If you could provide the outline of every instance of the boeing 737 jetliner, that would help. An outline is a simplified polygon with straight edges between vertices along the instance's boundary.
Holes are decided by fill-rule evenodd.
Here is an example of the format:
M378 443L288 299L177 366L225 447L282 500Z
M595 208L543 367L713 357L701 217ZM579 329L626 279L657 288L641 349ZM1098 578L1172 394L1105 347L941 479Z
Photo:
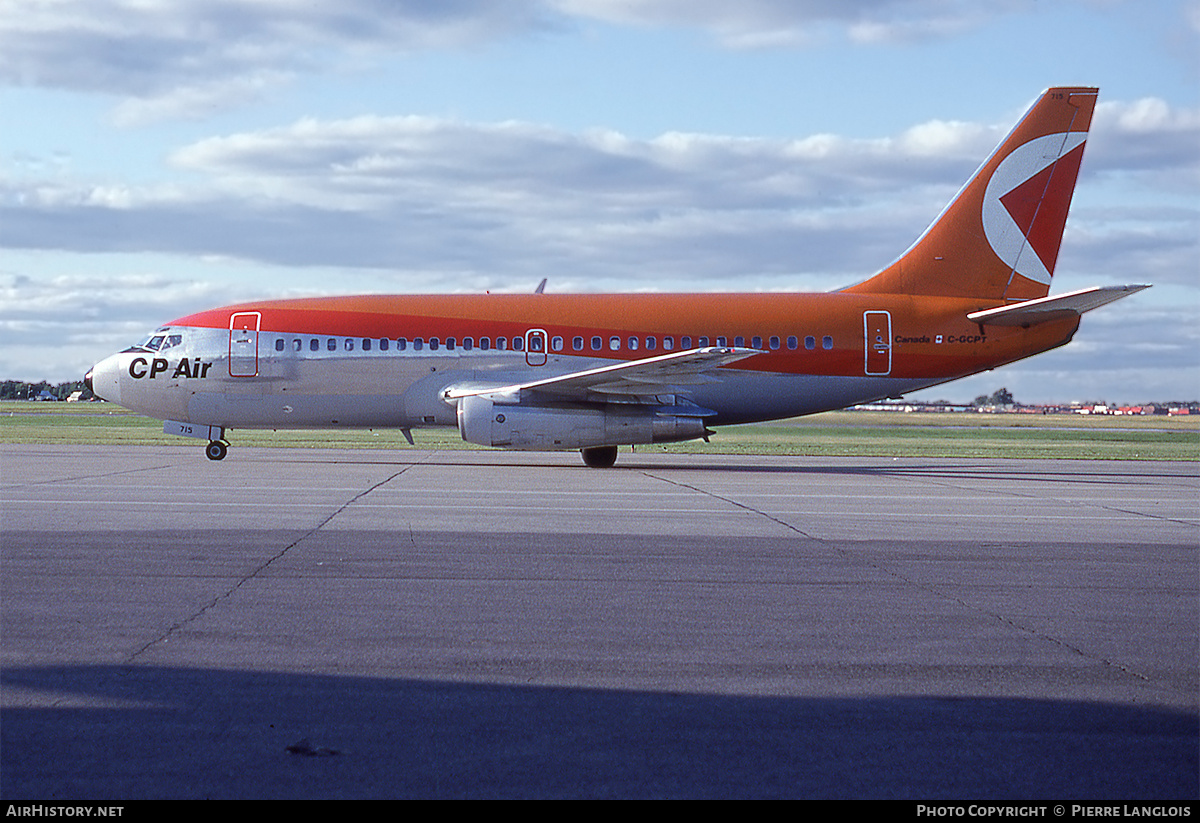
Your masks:
M857 285L823 294L666 294L526 295L357 296L261 301L204 311L171 321L134 346L97 363L86 381L99 397L165 421L164 432L208 440L208 458L225 458L227 430L356 427L410 429L431 426L457 426L465 442L518 450L580 449L587 466L613 466L618 446L706 438L715 426L800 416L904 394L1019 360L1067 344L1078 327L1082 314L1147 286L1096 287L1047 296L1097 96L1095 88L1052 88L1045 92L917 242L889 267Z

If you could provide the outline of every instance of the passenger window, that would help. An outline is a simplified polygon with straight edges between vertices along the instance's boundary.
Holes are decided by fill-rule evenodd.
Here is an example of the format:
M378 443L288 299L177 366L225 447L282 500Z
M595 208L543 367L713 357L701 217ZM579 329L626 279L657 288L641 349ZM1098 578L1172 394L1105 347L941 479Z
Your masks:
M639 342L637 337L632 336L628 338L628 346L631 351L636 351L638 348Z
M558 352L563 350L564 344L563 338L559 336L556 336L551 339L551 347L552 351Z
M448 337L446 341L446 346L447 350L454 350L456 343L456 339L452 337Z
M798 347L798 342L797 337L793 336L789 336L787 339L787 346L789 350L796 350Z
M335 338L328 338L327 343L327 351L337 351L337 342Z
M602 338L599 336L593 336L591 339L591 349L594 351L600 351L602 348Z
M496 338L496 346L497 350L507 350L507 338L501 337Z
M440 346L440 338L434 337L429 339L428 343L430 351L437 351Z
M388 338L381 338L379 341L379 347L381 351L385 351L389 350L390 342Z
M825 350L833 350L833 340L831 336L824 336L822 340L822 345Z
M610 350L615 351L620 351L620 338L617 336L611 336L609 342L609 346Z
M281 338L275 340L275 350L280 352L284 351L285 347L285 341Z
M701 348L709 346L709 338L706 336L700 336L697 341L697 346Z
M418 337L414 339L413 343L413 347L414 351L422 351L424 347L424 343L423 338Z
M524 351L524 339L521 337L514 337L512 340L512 349L516 351Z
M715 345L723 347L727 345L727 338L723 336L718 336L715 341Z
M769 346L771 350L776 350L780 348L780 338L777 336L771 336L769 339Z
M362 341L362 349L365 351L370 351L372 347L372 340L368 338L364 338Z
M574 351L581 351L584 346L584 340L582 336L577 336L573 338L572 345Z
M762 349L762 338L759 336L755 336L751 338L751 347L757 349Z
M293 350L298 352L302 350L302 340L298 338L293 340Z
M742 336L738 336L734 338L734 346L742 349L745 345L745 338Z
M309 345L310 351L314 352L319 351L319 340L316 338L312 338Z
M645 341L645 348L648 350L655 350L657 346L656 338L652 337L647 337Z
M683 336L681 339L681 349L687 350L692 348L692 338L689 336Z
M397 351L405 351L407 348L407 339L402 337L398 338L396 343Z
M474 342L473 338L469 337L465 337L462 342L462 348L467 351L473 350L474 346Z
M354 343L353 339L346 338L344 342L344 347L346 351L354 351Z
M491 343L490 338L485 337L480 339L479 343L480 349L486 351L490 349L490 345Z
M540 352L543 350L544 342L544 338L540 335L534 335L529 338L529 349L533 352Z
M663 341L663 350L673 350L674 346L674 338L671 336L664 336Z
M808 350L814 350L816 343L814 336L805 336L805 348Z

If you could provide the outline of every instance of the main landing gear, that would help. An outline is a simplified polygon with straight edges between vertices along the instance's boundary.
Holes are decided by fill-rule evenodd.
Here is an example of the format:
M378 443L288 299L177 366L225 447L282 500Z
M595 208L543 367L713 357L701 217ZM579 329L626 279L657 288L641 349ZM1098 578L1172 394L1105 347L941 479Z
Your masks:
M215 440L209 442L206 448L206 455L210 460L217 461L223 460L227 453L228 445L225 441Z
M618 450L618 446L601 446L597 447L582 448L581 452L585 465L592 468L611 468L615 463L617 458Z

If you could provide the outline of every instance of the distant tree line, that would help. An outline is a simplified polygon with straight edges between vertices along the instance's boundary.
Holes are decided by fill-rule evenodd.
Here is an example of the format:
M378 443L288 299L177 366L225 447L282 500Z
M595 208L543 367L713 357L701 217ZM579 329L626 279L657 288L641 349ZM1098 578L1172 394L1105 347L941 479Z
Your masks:
M979 408L1021 406L1007 388L1001 388L990 395L979 395L969 404ZM1168 408L1187 408L1196 409L1200 404L1197 400L1184 401L1177 400L1145 402L1135 405L1152 406L1159 410L1157 413L1166 414ZM1081 403L1073 403L1072 406L1083 406L1108 405L1101 401L1088 401Z
M984 395L977 396L973 401L973 405L977 407L998 406L1006 406L1017 405L1013 396L1007 388L1000 388L990 396Z
M0 381L0 400L18 400L35 399L45 391L59 400L64 400L77 391L84 391L83 399L89 399L93 396L81 380L56 384L51 384L45 381L33 382L10 380Z

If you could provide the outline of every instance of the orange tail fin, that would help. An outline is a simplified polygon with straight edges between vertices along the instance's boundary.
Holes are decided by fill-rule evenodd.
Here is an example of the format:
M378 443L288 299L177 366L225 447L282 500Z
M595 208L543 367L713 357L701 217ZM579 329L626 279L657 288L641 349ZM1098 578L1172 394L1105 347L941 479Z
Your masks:
M931 226L901 258L873 278L844 290L853 293L880 293L980 297L1011 301L1039 298L1048 294L1097 96L1097 88L1048 88Z

